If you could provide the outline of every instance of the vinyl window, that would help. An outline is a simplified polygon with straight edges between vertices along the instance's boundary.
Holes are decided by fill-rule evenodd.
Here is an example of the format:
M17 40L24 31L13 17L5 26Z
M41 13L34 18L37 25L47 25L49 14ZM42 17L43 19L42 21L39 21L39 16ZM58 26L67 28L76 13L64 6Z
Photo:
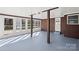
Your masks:
M79 25L79 15L71 15L67 16L67 24L74 25Z
M5 18L4 21L4 30L13 30L13 19L9 18Z

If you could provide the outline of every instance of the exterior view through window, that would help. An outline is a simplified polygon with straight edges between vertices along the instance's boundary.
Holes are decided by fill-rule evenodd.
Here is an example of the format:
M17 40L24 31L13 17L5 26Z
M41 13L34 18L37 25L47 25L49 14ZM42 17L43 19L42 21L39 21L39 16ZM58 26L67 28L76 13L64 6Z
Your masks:
M73 25L78 24L79 24L78 22L79 20L78 15L71 15L73 16L68 16L68 24L75 24Z
M20 24L20 20L16 20L16 30L20 30L20 26L21 28Z
M12 30L13 28L13 19L7 18L5 18L4 21L4 27L5 25L4 30Z
M25 19L22 19L22 29L25 29L26 22Z
M40 21L36 20L34 20L33 23L33 28L39 28L40 26ZM31 29L31 20L28 20L28 29Z
M28 29L31 29L31 20L28 20L28 25L27 23Z

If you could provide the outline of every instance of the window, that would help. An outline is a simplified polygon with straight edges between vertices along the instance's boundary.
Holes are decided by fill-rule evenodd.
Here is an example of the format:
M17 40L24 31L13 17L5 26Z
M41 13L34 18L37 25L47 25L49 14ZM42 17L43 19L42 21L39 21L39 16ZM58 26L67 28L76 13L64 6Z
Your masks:
M35 24L36 28L38 28L38 22L37 20Z
M31 20L28 20L28 29L31 29Z
M25 29L25 25L26 23L25 19L22 19L22 29Z
M67 24L69 24L75 25L79 24L79 16L77 15L70 15L69 17L68 15Z
M40 28L41 23L39 20L37 23L38 28L39 26Z
M34 24L34 28L40 28L40 21L39 20L35 20L33 26Z
M40 21L36 20L34 22L34 28L39 28L40 26Z
M40 21L38 20L33 20L33 28L39 28L40 26ZM31 27L31 20L28 20L28 29L32 28Z
M36 21L34 19L33 24L33 28L36 28Z
M16 30L19 30L21 26L20 25L20 20L18 20L20 19L16 20Z
M5 25L4 30L12 30L13 28L13 19L9 18L5 18L4 23L4 27Z

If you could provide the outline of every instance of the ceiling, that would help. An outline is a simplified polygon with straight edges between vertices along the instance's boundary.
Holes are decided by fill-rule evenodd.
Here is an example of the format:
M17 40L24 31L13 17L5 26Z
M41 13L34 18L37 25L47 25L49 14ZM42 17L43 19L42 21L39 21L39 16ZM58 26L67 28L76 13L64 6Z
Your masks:
M47 13L46 12L39 14L37 13L42 11L45 10L52 8L54 7L0 7L0 13L9 14L14 15L23 16L30 17L30 15L36 13L36 15L34 15L34 18L46 19L47 17ZM51 11L51 18L56 16L57 14L57 17L60 13L56 11L59 11L59 9L57 10ZM55 14L56 14L56 15L55 16Z

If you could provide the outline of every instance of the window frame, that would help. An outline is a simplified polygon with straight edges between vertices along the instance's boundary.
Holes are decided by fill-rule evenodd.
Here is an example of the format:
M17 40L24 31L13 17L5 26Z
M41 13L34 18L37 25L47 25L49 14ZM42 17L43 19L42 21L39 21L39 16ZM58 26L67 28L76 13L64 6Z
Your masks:
M33 20L33 28L35 29L35 28L39 28L41 23L39 20ZM28 27L28 29L31 29L31 24L30 24L31 23L31 20L29 20L27 22L29 22L29 24L27 23L27 27ZM39 22L39 23L38 23ZM40 24L39 24L40 23Z
M27 29L31 29L31 20L27 20Z
M13 30L13 19L14 18L7 18L5 16L4 20L4 29L5 31L12 30ZM12 20L12 24L6 24L5 21L8 19L10 22L10 19ZM10 28L6 29L6 25L9 26L7 25L12 26L12 28Z
M22 30L25 30L26 28L26 19L22 19L21 22L22 20ZM24 20L24 24L23 22Z
M40 26L39 22L40 24L40 20L34 20L34 25L33 23L34 27L35 28L39 28Z
M16 21L16 30L20 30L21 29L21 25L20 22L21 24L21 19L18 18Z
M79 25L79 15L78 14L74 14L75 15L67 15L67 23L69 25ZM68 18L70 16L76 16L77 15L78 17L78 23L72 23L72 24L68 22L69 21Z

